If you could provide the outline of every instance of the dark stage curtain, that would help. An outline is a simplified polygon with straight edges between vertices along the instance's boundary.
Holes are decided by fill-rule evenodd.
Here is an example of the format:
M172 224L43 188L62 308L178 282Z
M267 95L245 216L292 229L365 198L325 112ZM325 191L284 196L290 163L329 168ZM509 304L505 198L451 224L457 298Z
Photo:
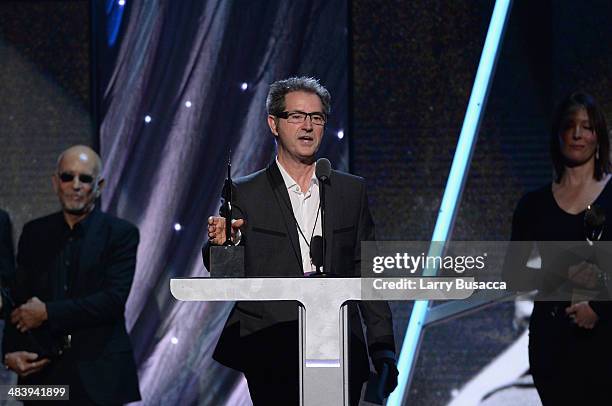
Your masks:
M228 303L191 303L175 301L169 291L169 278L208 275L202 264L200 249L205 242L207 217L218 211L220 190L226 169L227 154L231 147L234 178L264 167L274 157L274 143L266 124L265 101L269 83L295 74L317 76L333 95L332 113L321 152L338 169L348 169L347 115L348 111L348 42L346 1L235 1L169 0L93 2L94 79L100 132L99 141L107 182L103 195L103 209L138 224L141 234L137 271L126 312L140 374L140 386L145 404L170 404L237 405L250 403L246 386L239 375L212 361L211 354L230 307Z

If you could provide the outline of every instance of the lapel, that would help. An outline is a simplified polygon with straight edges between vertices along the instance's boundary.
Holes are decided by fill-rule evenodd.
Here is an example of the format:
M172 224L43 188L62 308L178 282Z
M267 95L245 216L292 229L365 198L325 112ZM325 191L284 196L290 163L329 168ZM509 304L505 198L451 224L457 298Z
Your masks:
M56 271L65 239L65 234L68 227L65 222L62 211L52 215L51 220L39 230L33 230L34 236L27 239L30 242L22 248L20 239L20 254L27 253L17 258L22 260L22 264L18 260L18 268L23 266L36 281L39 287L29 286L24 286L24 292L19 291L16 298L19 301L26 300L35 295L44 297L48 296L49 300L56 297L56 292L59 292L60 287L52 282L56 280ZM44 293L38 289L49 289ZM26 241L23 235L22 240Z
M274 194L278 206L283 218L293 251L301 273L303 274L303 268L300 248L297 230L294 216L292 210L288 192L279 169L274 160L268 167L266 171L267 177Z
M74 292L80 281L84 280L95 264L101 263L101 259L104 248L105 234L103 229L104 225L104 215L98 209L94 209L90 216L85 235L81 246L81 250L79 258L79 269L72 277L72 288Z
M40 240L45 242L41 245L46 252L45 255L39 256L41 257L32 256L38 260L42 261L43 269L53 263L54 265L56 259L62 250L66 231L68 228L64 219L63 213L61 211L54 214L49 226L48 225L41 234L36 237L43 238Z

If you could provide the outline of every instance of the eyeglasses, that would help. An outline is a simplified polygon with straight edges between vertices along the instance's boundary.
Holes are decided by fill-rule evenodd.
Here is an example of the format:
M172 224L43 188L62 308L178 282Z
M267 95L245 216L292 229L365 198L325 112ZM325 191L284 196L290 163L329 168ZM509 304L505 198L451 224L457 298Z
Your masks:
M59 177L61 181L62 182L66 183L67 182L71 182L74 180L75 176L78 176L79 181L82 183L89 184L93 183L94 179L94 175L84 174L80 174L76 175L71 173L63 172L58 174Z
M293 111L289 112L284 110L282 113L276 114L277 117L285 119L290 123L297 124L301 124L305 122L306 117L310 117L312 124L321 126L325 124L326 118L324 114L320 112L314 112L308 113L300 111Z

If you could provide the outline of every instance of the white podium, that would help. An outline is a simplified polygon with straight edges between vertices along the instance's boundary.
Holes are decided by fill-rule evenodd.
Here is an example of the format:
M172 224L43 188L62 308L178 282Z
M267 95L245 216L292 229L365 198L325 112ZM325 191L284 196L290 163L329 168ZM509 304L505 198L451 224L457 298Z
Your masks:
M465 299L472 294L474 290L458 290L424 289L428 281L454 281L461 279L470 282L475 279L471 277L461 278L359 278L305 277L303 278L175 278L170 281L171 292L177 300L187 301L297 301L301 304L299 308L300 384L300 398L302 406L335 406L348 404L348 385L347 366L348 348L347 344L348 334L345 302L355 300L434 300ZM401 279L410 279L415 281L413 289L377 289L376 286L382 286L380 280L401 283Z

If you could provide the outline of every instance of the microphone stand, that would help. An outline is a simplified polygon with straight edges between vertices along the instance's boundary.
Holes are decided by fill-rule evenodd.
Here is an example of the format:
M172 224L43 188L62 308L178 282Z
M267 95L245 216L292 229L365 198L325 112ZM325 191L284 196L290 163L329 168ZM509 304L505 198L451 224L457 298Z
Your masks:
M319 187L321 213L322 239L322 254L323 258L322 265L322 272L320 268L317 268L317 274L325 274L326 270L325 268L326 250L326 235L325 231L326 221L325 198L325 181L320 181L320 189Z
M316 176L319 182L319 208L321 212L321 224L322 234L321 239L322 245L321 249L323 270L321 271L317 265L316 274L320 276L329 273L329 269L325 269L327 245L326 240L326 195L325 197L326 189L325 185L328 180L331 173L331 163L325 158L321 158L316 162L315 171Z

